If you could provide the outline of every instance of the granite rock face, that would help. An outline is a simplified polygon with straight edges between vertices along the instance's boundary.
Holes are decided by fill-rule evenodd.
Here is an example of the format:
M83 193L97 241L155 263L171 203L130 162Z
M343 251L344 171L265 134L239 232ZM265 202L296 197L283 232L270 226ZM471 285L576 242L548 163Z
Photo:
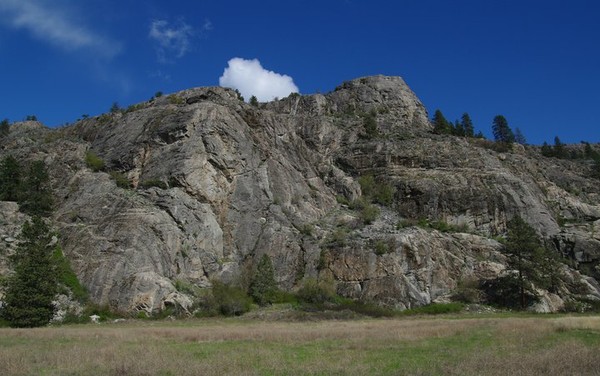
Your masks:
M11 154L22 160L43 160L49 165L57 200L53 221L60 234L63 249L93 300L117 310L153 312L174 304L188 310L193 302L180 285L210 288L212 279L227 282L245 282L263 253L272 258L279 287L292 291L308 278L332 277L340 294L406 309L446 298L463 280L494 278L507 269L500 243L489 238L505 233L507 220L519 213L555 251L571 257L589 276L598 278L600 201L598 184L586 177L586 170L571 162L540 157L537 148L517 148L509 153L496 153L480 141L433 134L424 106L401 78L378 76L348 81L327 95L293 96L254 107L239 100L234 90L216 87L191 89L135 105L121 112L85 119L70 126L52 130L33 122L15 124L1 145L0 156ZM375 223L362 225L359 212L345 205L362 195L358 177L371 174L378 184L392 187L394 194ZM415 227L397 228L397 223L408 219L442 221L462 230L449 233ZM13 203L0 203L10 208L0 225L4 243L21 219ZM83 161L91 151L107 165L103 171L93 172ZM368 117L375 119L377 134L369 134L364 127ZM600 297L597 283L587 283L586 295ZM340 227L347 233L343 242L330 241ZM557 309L557 299L551 298L542 310ZM117 186L116 177L131 187ZM385 253L374 245L385 243ZM586 278L573 271L574 279Z

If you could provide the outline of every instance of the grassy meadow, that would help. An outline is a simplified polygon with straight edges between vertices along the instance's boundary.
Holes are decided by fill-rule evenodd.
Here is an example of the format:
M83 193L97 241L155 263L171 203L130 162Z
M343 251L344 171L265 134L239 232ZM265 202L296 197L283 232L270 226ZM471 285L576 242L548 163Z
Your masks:
M0 375L308 375L591 375L600 374L600 316L445 315L443 316L376 319L302 321L272 321L242 318L198 319L171 321L129 321L118 323L71 325L32 329L0 329Z

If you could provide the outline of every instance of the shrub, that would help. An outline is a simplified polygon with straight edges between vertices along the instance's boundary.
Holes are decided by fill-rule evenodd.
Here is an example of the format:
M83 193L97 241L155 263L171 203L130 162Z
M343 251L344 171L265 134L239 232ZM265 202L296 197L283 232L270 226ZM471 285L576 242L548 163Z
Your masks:
M398 221L396 225L396 229L400 230L401 229L410 227L417 226L417 221L413 219L402 219Z
M481 284L481 288L485 294L487 303L496 306L511 308L523 308L537 302L538 301L538 297L533 289L527 288L523 293L523 305L522 303L521 284L517 276L510 274L505 276L496 278L497 279L483 281Z
M348 233L348 229L344 227L340 227L335 229L328 239L327 243L332 246L345 246L347 242Z
M386 183L381 181L377 182L373 176L373 175L368 174L360 176L358 180L361 187L362 195L369 201L375 202L385 206L390 206L393 202L394 195L396 190L392 185Z
M324 249L320 251L319 258L317 266L317 270L322 270L326 268L328 264L328 260L330 255L329 250L325 249Z
M369 204L362 209L360 213L360 217L364 224L370 224L376 220L379 215L380 211L378 210L380 209L373 205Z
M92 151L87 151L85 155L85 162L86 164L92 171L96 172L101 171L105 169L105 162Z
M172 94L167 97L167 99L170 104L179 105L184 104L185 102L183 98L177 95L173 94Z
M139 104L134 104L129 106L125 111L125 113L128 113L137 111L144 108L144 103L137 103Z
M391 317L396 316L398 312L392 309L380 306L374 303L368 302L358 301L347 299L340 302L336 307L328 309L341 310L349 310L356 313L372 317Z
M458 313L462 311L464 307L463 304L454 302L455 303L434 303L420 307L415 308L406 310L401 313L408 315L421 314L428 314L432 315L439 314Z
M303 224L300 228L299 230L302 235L308 236L312 236L312 235L314 231L314 226L311 224Z
M163 95L162 91L157 91L154 95L155 98L159 98L163 96Z
M250 105L255 106L253 107L258 107L259 103L256 96L252 95L249 101Z
M344 205L350 205L350 201L343 195L337 195L336 198L337 203Z
M142 188L146 188L157 187L161 189L168 189L168 187L167 183L159 179L149 179L141 182L140 182L139 186Z
M115 182L118 187L126 189L131 188L131 183L123 173L116 171L112 171L108 174L110 174L110 176Z
M191 296L196 297L199 295L199 288L196 286L190 283L180 280L176 280L174 286L176 290L180 292Z
M390 206L393 202L394 195L396 191L394 187L388 184L379 184L374 196L374 201L382 205L386 206Z
M391 241L389 239L388 241L381 239L378 240L374 242L373 248L376 255L385 255L383 254L389 253L393 251L393 247L390 246Z
M250 294L256 303L263 306L273 303L275 300L275 293L277 288L274 276L274 271L271 259L268 255L264 254L261 259L253 276L250 285Z
M484 296L483 292L479 288L479 281L475 279L468 279L459 282L457 287L451 295L451 299L458 302L467 303L480 303L484 300Z
M371 139L377 136L378 135L377 124L375 116L373 114L369 114L364 117L363 121L363 125L365 133L367 139Z
M306 280L302 286L298 291L297 295L299 300L304 303L320 304L333 301L336 295L335 292L335 288L333 280L329 279L318 280L311 278Z
M74 272L68 259L64 257L61 247L57 247L53 253L52 258L56 267L58 282L67 288L72 294L74 298L80 302L85 302L88 298L88 293L84 286L82 286L77 276Z
M212 295L220 313L226 316L237 316L249 311L251 306L252 301L245 291L239 287L225 284L219 281L213 281Z
M122 111L121 107L119 106L118 102L113 102L113 103L110 108L110 113L114 114Z
M359 177L358 182L361 188L362 194L364 196L368 198L369 198L375 193L376 187L376 183L374 178L373 175L367 174L369 175L363 175Z

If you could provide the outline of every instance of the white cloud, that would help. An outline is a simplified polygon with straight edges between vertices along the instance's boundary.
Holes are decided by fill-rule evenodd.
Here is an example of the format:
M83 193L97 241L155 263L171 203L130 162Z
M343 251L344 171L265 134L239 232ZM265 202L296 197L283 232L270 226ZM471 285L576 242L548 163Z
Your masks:
M51 43L66 50L92 49L96 55L108 58L115 56L121 49L120 44L103 38L76 21L77 17L64 3L61 7L54 2L46 2L38 0L0 0L0 13L7 13L0 17L4 22L17 29L24 29L29 31L37 38Z
M181 20L177 26L170 27L168 22L165 20L153 20L150 27L149 37L157 43L156 49L159 61L163 63L168 62L171 56L178 58L183 57L190 49L191 40L195 33L192 27ZM209 22L204 24L210 26L210 22Z
M240 58L234 58L229 60L228 64L219 80L220 86L233 88L239 90L244 97L248 100L252 95L256 96L259 101L268 101L272 100L276 97L283 98L294 92L299 92L298 87L294 84L293 79L289 76L280 74L264 69L258 59L248 60Z

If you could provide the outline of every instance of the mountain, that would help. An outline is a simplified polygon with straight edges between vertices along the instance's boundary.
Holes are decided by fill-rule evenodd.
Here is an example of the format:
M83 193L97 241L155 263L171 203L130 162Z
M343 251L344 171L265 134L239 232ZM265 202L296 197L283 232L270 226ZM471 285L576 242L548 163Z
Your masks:
M543 157L538 147L515 145L507 152L496 152L493 141L434 134L424 106L400 77L374 76L348 81L326 95L296 95L256 106L243 102L235 91L219 87L194 88L158 98L52 130L35 121L15 123L1 143L0 158L10 154L22 161L42 160L48 165L56 198L52 221L65 253L93 301L120 311L157 311L174 304L190 310L192 300L187 285L201 291L210 288L213 279L228 283L246 283L264 253L272 259L278 287L293 291L309 278L333 279L339 294L399 308L410 308L446 299L468 281L490 280L506 272L508 260L499 237L506 233L507 222L517 214L533 227L548 248L562 259L562 285L554 291L539 290L542 298L536 310L553 311L576 299L600 300L600 184L590 177L590 161ZM20 225L26 218L15 203L3 202L0 217L0 259L10 253ZM6 261L0 261L0 271L7 273Z

